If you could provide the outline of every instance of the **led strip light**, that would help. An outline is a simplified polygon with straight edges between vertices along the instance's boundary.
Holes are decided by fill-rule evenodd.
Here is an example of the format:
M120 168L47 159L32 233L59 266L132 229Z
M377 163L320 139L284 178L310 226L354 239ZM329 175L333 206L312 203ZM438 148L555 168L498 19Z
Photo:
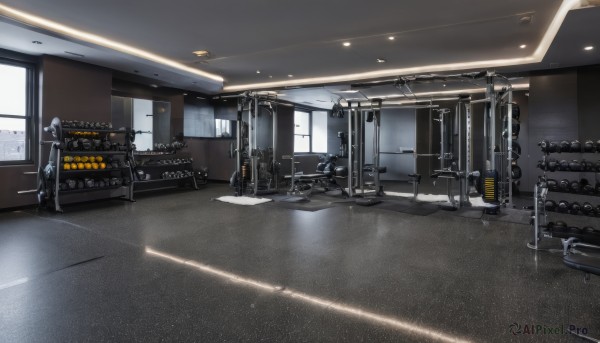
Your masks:
M189 73L221 83L225 80L221 76L213 74L194 68L189 67L181 63L138 48L133 47L101 36L83 31L49 20L0 4L0 15L26 24L32 26L37 27L90 43L104 47L130 55L177 69Z
M542 61L565 18L568 12L581 6L581 0L564 0L546 31L541 41L533 54L527 57L454 63L412 67L410 68L391 69L359 73L331 76L308 78L293 80L246 84L225 86L223 91L238 91L242 90L274 88L289 86L300 86L316 84L326 84L379 78L384 77L391 77L403 75L462 70L494 68L497 67L537 63Z
M392 317L378 314L355 307L330 300L314 296L291 289L244 277L192 260L187 260L170 254L164 253L146 246L145 253L173 262L194 268L206 274L220 278L220 279L256 289L269 292L319 307L328 310L355 317L375 323L389 326L409 334L425 337L428 339L444 342L466 343L470 342L464 339L448 335L433 329L418 325Z

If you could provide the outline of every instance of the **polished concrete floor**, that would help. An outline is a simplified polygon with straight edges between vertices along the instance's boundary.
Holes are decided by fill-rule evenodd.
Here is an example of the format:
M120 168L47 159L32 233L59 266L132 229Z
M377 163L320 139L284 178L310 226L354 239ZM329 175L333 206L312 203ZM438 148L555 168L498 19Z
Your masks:
M458 342L578 342L572 335L551 333L541 329L575 325L600 338L600 278L584 284L582 273L564 267L558 253L532 251L525 246L531 235L529 225L461 217L441 210L426 217L343 203L318 211L301 211L269 205L239 206L211 200L217 196L232 194L226 185L209 185L199 191L184 190L139 196L136 203L114 200L67 206L63 215L33 210L0 213L0 342L128 341L269 342Z

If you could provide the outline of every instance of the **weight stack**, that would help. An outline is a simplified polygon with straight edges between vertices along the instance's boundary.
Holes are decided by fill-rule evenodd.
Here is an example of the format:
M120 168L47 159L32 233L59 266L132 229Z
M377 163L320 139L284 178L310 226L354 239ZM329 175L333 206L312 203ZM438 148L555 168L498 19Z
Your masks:
M489 203L498 203L498 172L495 170L487 170L484 175L483 180L484 189L483 198L484 202Z

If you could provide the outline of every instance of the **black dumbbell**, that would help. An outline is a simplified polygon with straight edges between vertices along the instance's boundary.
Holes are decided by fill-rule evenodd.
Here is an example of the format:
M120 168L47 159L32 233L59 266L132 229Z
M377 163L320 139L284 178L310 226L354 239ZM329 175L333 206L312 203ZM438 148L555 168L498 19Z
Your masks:
M551 153L555 153L560 152L559 150L559 146L560 146L559 142L553 141L552 140L549 144L548 152Z
M561 160L558 165L556 170L563 171L568 171L569 169L569 162L566 160Z
M551 231L554 232L558 232L565 231L567 228L567 224L563 221L557 221L555 222L550 222L547 224L547 228Z
M600 152L600 140L597 140L595 144L595 148L596 152Z

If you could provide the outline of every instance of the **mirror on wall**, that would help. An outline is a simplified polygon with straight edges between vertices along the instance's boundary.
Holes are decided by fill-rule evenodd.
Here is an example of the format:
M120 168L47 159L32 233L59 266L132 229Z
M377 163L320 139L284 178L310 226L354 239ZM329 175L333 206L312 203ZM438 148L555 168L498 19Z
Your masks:
M136 135L135 145L138 151L153 150L154 144L166 144L172 142L172 137L170 137L171 105L169 102L116 96L111 97L113 127L130 127L137 131L145 132Z

